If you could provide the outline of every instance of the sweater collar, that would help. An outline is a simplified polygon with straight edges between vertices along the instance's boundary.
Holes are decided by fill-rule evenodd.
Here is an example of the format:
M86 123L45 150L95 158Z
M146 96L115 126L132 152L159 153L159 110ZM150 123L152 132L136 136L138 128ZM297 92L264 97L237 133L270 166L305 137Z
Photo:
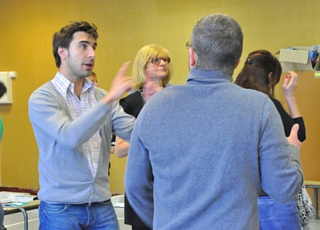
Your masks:
M219 82L226 81L232 82L232 76L226 74L218 70L210 70L210 71L198 69L196 68L192 68L189 73L189 74L187 78L187 83L190 84L201 84L205 83L206 84L211 84Z

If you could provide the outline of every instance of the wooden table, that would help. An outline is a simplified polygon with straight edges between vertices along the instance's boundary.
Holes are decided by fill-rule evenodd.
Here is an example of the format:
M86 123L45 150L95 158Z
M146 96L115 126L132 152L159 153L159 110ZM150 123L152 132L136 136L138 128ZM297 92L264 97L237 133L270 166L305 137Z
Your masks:
M4 215L7 215L21 212L23 214L24 218L24 230L28 230L28 216L26 211L31 210L37 209L40 203L40 200L33 200L35 201L27 202L20 206L21 205L14 207L9 204L11 203L5 204L7 203L2 204L3 206L4 211Z
M313 188L314 190L314 207L316 215L316 219L319 219L318 214L318 190L320 187L320 181L304 181L305 187L308 188Z

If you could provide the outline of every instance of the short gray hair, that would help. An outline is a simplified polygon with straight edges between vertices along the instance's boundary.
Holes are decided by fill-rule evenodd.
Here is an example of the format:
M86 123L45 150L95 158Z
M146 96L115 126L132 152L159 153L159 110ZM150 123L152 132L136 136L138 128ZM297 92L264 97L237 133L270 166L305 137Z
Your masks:
M243 34L240 25L232 18L223 14L213 14L201 18L197 23L193 29L191 39L192 45L191 45L198 57L195 67L204 70L219 70L228 74L232 75L237 63L242 53L243 41Z

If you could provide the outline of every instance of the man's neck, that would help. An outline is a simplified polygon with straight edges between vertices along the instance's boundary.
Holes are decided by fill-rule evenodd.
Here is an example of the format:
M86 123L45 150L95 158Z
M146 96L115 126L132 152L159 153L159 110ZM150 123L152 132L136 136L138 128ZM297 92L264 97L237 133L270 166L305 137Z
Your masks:
M71 82L74 83L74 93L79 99L83 88L85 78L84 78L77 76L73 76L69 74L65 73L64 72L60 70L59 72L66 78Z
M80 100L80 96L83 88L84 82L84 78L79 78L79 79L72 83L74 83L74 93Z

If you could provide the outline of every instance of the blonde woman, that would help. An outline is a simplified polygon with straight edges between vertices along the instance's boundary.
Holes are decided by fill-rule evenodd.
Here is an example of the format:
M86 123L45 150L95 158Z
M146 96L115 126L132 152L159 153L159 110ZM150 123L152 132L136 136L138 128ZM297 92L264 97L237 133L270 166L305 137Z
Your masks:
M171 78L172 70L170 56L169 52L163 47L155 44L151 44L140 49L137 54L134 62L132 76L134 83L135 92L120 100L120 104L126 113L130 114L135 117L137 117L144 105L153 94L167 86ZM132 226L132 230L147 230L149 229L140 219L135 213L126 199L125 200L125 223ZM118 137L116 138L115 153L118 157L122 158L127 156L129 147L129 143L128 143Z
M172 67L170 61L170 55L168 51L163 47L155 44L151 44L143 47L138 52L135 59L133 67L132 76L134 83L135 92L120 100L120 104L124 109L128 113L135 117L137 117L146 101L156 92L160 90L168 85L171 78L172 72ZM121 158L126 157L128 153L129 143L122 141L119 137L116 140L116 147L115 152L117 156Z

